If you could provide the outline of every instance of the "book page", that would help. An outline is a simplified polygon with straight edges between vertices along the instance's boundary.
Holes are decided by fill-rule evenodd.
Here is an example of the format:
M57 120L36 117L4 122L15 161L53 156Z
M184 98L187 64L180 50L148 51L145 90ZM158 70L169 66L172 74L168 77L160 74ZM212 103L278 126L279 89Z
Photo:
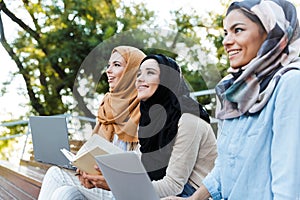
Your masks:
M93 167L97 164L95 159L94 157L95 155L99 155L106 154L103 150L98 147L95 147L95 148L87 152L80 157L73 161L75 162L71 163L78 168L84 171L89 174L99 174L99 172Z
M99 172L98 171L94 169L94 167L97 163L96 164L95 156L107 154L112 154L125 152L122 149L116 146L102 137L96 134L93 134L83 145L79 150L76 155L72 154L69 150L63 149L61 150L64 155L71 161L72 165L76 166L77 168L86 172L90 174L99 174Z
M93 134L83 145L79 150L76 155L75 159L79 158L80 156L84 154L90 150L95 148L97 146L104 150L107 153L119 153L124 152L123 150L118 147L114 145L113 144L102 137L96 134Z
M74 154L66 149L64 148L62 149L60 149L60 150L70 162L73 162L75 159L75 154Z

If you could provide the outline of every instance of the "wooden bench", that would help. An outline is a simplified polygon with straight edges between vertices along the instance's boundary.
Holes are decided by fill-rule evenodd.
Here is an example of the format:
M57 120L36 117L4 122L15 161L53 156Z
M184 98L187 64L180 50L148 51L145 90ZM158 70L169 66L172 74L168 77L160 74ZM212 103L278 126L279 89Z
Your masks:
M14 165L6 161L0 161L0 200L4 199L28 200L37 199L39 194L42 183L43 178L48 168L53 165L38 162L34 160L33 151L31 156L29 160L25 160L21 159L19 165ZM77 152L84 142L82 141L73 141L73 139L70 143L71 151L75 153Z
M17 165L13 165L5 161L0 161L0 199L18 199L22 200L37 199L40 191L42 180L46 171L46 170L35 167Z

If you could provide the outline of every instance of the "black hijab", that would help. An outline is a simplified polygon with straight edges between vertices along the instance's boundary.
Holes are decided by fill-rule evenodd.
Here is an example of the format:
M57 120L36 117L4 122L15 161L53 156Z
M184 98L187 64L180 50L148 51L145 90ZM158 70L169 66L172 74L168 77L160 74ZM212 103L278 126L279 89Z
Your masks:
M210 123L209 115L198 102L191 98L189 89L181 74L180 69L176 62L172 59L166 56L159 54L155 55L150 55L142 60L141 65L145 60L154 59L159 63L160 71L160 83L156 91L150 98L145 101L141 101L140 106L140 110L141 114L138 133L139 141L141 146L140 149L142 153L142 161L146 169L151 180L157 180L162 179L165 175L175 139L178 129L178 121L183 113L190 113L200 117L207 122Z

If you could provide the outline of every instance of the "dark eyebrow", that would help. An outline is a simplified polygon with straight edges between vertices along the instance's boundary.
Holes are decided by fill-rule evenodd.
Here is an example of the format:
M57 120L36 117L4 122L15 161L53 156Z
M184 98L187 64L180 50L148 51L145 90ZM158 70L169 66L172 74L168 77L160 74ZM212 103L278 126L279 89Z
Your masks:
M121 62L117 61L113 61L112 63L108 62L108 65L112 64L116 64L117 63L121 64Z
M241 25L245 25L247 24L240 22L238 22L234 24L229 28L229 30L233 30L236 26ZM224 31L227 31L227 29L224 29Z
M157 71L159 71L153 68L148 67L144 70L148 70Z

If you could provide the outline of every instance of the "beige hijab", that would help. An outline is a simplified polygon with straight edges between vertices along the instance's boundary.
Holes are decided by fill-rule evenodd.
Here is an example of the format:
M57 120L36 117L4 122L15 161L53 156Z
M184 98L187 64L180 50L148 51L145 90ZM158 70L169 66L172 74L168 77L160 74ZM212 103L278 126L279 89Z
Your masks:
M145 56L143 52L136 48L128 46L119 46L113 49L112 53L116 52L120 53L126 62L126 66L120 79L116 86L107 93L106 93L100 106L98 112L98 121L95 127L93 132L98 134L110 141L112 141L115 133L117 134L119 139L125 142L138 142L137 128L139 121L140 116L139 105L139 101L137 98L137 91L135 88L135 83L137 71L139 67L140 63Z

